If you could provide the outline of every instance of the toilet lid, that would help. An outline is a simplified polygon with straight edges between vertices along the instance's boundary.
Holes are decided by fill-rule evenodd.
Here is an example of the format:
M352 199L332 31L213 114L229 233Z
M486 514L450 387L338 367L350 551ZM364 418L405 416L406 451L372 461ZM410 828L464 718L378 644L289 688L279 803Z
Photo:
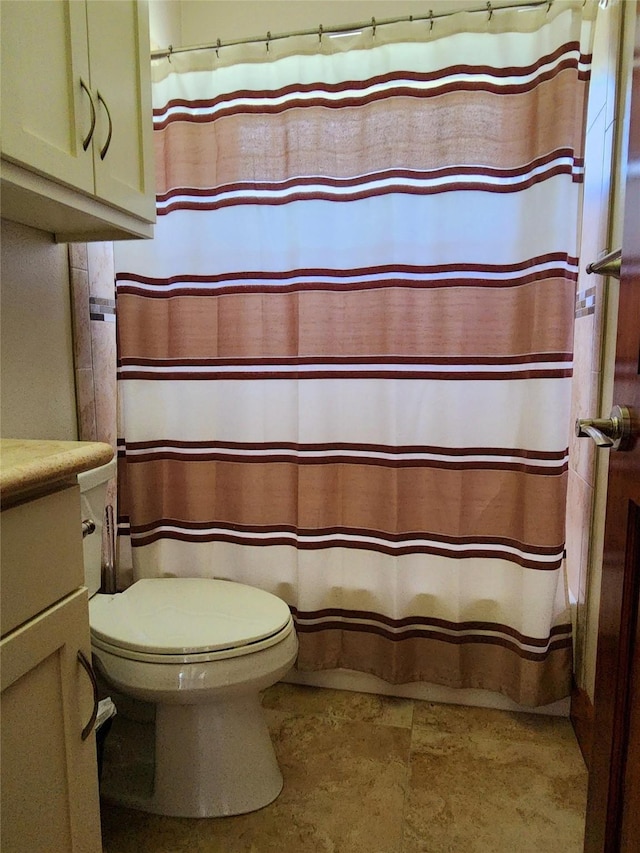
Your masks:
M239 648L265 639L281 631L291 620L290 608L284 601L265 591L234 582L201 578L156 578L139 580L121 594L95 596L89 601L91 632L94 636L112 645L140 652L160 654L183 654Z

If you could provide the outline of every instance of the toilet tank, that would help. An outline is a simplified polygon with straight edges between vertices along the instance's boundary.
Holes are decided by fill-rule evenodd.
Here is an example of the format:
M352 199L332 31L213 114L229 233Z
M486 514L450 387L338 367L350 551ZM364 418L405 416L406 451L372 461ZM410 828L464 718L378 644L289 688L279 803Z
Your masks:
M100 590L101 582L103 532L105 516L106 492L108 481L116 476L117 463L115 457L107 464L78 474L77 478L80 489L81 507L81 522L92 520L95 525L95 531L83 537L84 570L85 582L91 596Z

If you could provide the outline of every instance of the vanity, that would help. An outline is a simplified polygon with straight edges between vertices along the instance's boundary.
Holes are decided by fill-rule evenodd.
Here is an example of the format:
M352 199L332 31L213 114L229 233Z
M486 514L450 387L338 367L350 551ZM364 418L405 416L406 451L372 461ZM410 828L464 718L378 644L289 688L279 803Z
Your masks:
M84 581L80 495L76 474L109 462L114 450L107 443L5 439L0 441L0 579L1 779L1 821L0 848L12 853L101 853L101 843L97 765L94 723L97 700L92 669L87 594Z

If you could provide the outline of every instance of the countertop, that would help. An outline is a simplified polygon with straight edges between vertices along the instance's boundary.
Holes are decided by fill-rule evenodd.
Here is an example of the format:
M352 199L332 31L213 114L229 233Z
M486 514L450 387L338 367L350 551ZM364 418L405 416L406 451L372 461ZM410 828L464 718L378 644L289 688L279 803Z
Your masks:
M15 439L0 439L0 499L4 507L27 498L36 496L73 483L77 474L107 463L114 457L114 451L110 444L94 442Z

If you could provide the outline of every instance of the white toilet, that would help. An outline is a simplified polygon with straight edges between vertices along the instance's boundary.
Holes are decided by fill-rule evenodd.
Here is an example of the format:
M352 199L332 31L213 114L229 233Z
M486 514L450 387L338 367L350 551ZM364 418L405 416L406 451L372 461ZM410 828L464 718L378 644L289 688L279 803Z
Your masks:
M99 523L95 534L85 537L85 574L88 587L92 650L96 669L110 689L122 694L133 707L142 699L140 722L132 724L129 745L126 741L126 725L121 726L119 750L123 756L139 754L148 739L152 780L144 791L125 759L119 773L105 767L101 791L107 798L144 811L173 816L208 817L239 814L259 809L277 798L283 783L260 702L259 692L279 680L292 666L297 656L297 639L288 605L268 592L237 583L206 578L158 578L138 580L124 592L113 595L100 594L101 542ZM115 461L79 476L83 519L103 517L107 481L115 475Z

